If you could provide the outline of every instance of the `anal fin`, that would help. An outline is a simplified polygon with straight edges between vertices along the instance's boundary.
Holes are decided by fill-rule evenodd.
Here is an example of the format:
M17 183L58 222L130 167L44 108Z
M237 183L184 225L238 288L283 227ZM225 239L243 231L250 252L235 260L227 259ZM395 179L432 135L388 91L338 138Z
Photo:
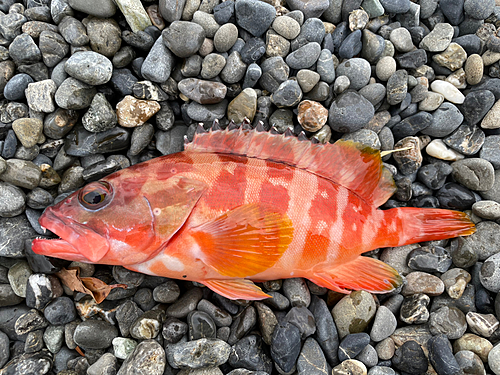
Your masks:
M320 286L342 293L348 293L354 290L364 290L373 293L386 293L393 290L402 284L403 280L396 270L383 262L376 259L361 256L350 262L328 270L323 270L315 272L313 277L308 278L313 282Z
M259 300L271 297L263 291L251 281L246 279L233 279L231 280L206 280L200 282L215 292L231 300L241 299L248 300Z

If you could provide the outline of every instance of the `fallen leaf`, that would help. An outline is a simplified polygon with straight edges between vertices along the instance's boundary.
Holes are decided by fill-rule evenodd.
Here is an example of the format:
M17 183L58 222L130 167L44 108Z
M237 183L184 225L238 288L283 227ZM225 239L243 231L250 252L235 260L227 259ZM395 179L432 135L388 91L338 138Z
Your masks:
M55 274L69 289L86 294L91 295L98 304L102 302L109 294L111 290L118 287L126 289L128 285L122 284L118 284L108 285L99 279L91 277L86 277L82 278L79 276L80 268L76 267L67 269L64 268Z

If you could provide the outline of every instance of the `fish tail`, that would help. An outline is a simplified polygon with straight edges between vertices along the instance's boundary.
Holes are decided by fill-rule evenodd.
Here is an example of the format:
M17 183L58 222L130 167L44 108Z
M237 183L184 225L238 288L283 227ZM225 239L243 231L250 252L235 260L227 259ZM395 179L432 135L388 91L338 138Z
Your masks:
M386 233L379 237L383 243L380 247L387 247L400 246L425 241L438 240L462 236L467 236L473 234L476 229L474 225L466 214L462 212L443 209L417 208L396 208L384 211L384 230Z

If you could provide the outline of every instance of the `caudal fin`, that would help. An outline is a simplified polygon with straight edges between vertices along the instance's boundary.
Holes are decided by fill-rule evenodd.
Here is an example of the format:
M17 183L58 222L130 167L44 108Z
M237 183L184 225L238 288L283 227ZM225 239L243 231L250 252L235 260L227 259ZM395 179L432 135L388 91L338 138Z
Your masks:
M385 240L382 238L383 245L379 247L401 246L424 241L438 240L474 234L476 229L474 225L466 214L462 212L442 209L416 208L397 208L384 211L385 221L387 225Z

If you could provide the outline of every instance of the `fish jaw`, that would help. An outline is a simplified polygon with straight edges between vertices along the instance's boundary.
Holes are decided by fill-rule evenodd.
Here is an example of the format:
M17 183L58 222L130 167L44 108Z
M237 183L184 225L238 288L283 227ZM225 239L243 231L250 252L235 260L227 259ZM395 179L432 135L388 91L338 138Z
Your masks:
M42 239L38 238L33 241L32 248L34 252L38 254L75 261L79 261L97 263L105 256L110 247L107 239L102 236L91 229L67 217L63 218L59 217L50 206L42 215L39 220L40 225L60 237L60 239Z

